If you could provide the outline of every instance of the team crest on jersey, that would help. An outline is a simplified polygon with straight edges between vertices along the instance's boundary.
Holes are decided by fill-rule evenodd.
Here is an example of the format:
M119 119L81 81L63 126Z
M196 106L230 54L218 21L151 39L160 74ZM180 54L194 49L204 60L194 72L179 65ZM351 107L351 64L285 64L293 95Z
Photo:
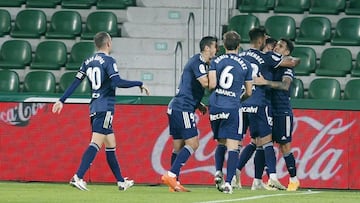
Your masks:
M199 67L199 71L203 74L207 73L206 72L206 68L204 64L200 64Z
M113 68L115 72L118 72L117 64L115 63L113 63Z

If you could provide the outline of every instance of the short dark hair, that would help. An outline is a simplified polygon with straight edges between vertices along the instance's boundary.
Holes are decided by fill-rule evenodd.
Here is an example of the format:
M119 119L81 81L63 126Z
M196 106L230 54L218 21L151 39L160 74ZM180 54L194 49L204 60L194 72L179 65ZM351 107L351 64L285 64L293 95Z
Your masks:
M265 43L266 45L270 44L274 46L276 45L277 41L276 39L270 37L266 39Z
M109 34L106 32L98 32L94 37L94 42L97 49L99 49L103 47L111 38Z
M200 41L199 45L200 47L200 51L204 51L205 47L205 46L209 46L210 47L213 42L217 43L218 39L216 37L210 36L207 36L203 37Z
M285 42L288 50L289 50L290 55L293 50L294 48L294 45L292 41L288 39L284 38L281 38L280 40Z
M224 46L226 50L236 50L238 47L240 43L241 39L240 35L235 31L229 31L225 33L223 37Z
M266 35L266 31L264 27L255 27L257 28L252 28L249 32L249 37L251 42L253 42L259 39L260 38L265 37Z

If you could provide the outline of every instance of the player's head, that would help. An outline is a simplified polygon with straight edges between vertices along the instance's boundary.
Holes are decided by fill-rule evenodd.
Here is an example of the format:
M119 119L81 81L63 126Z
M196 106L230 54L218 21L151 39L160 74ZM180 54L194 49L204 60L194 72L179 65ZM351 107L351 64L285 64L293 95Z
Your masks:
M99 32L95 35L94 40L94 42L97 49L98 50L100 50L110 52L112 47L111 36L106 32Z
M241 38L239 34L235 31L227 31L223 36L223 41L225 49L229 51L238 50L240 48L240 44Z
M261 50L262 50L265 44L265 41L267 37L266 31L264 27L258 27L251 29L249 32L250 43L254 45L257 48Z
M204 57L206 57L206 60L208 60L212 59L215 55L217 51L218 45L217 47L217 43L218 39L216 37L210 36L206 36L201 39L199 44L200 46L200 50Z
M261 50L265 52L272 51L273 51L273 50L275 47L277 43L277 40L273 38L270 37L265 40L265 45L263 49Z
M282 38L277 42L277 43L274 49L274 51L285 56L286 56L290 55L294 48L293 42L288 39Z

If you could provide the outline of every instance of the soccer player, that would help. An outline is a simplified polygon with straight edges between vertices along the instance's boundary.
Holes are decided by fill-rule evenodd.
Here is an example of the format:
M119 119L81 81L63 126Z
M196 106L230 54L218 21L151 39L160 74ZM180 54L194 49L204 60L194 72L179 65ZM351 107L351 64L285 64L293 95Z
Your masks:
M189 191L177 181L181 168L198 147L199 145L198 131L196 126L195 117L195 111L198 107L202 114L206 113L207 109L201 102L204 95L205 88L208 88L208 66L211 59L215 56L217 49L217 38L210 36L205 36L200 41L200 53L196 54L190 58L184 68L178 90L176 95L169 103L167 112L168 116L170 134L173 138L173 151L171 159L171 169L164 174L161 178L164 184L168 185L170 191L185 192Z
M266 52L273 51L273 50L275 47L277 43L277 40L273 38L270 37L266 38L265 43L265 45L263 49L261 50L266 53Z
M112 48L112 41L110 35L105 32L99 32L94 36L94 41L97 51L94 55L86 59L82 64L73 82L58 101L53 105L52 112L55 113L60 113L66 100L74 91L85 77L87 77L91 85L92 91L92 96L90 104L90 117L92 128L92 138L88 147L83 154L80 165L77 171L70 181L71 185L81 190L88 190L86 183L83 179L84 175L89 168L101 146L105 143L105 147L107 162L111 169L116 179L119 190L125 190L133 186L134 182L133 180L128 180L122 176L119 164L115 155L116 143L115 136L112 128L112 124L114 112L115 100L115 91L116 87L124 88L139 87L142 93L144 90L146 94L149 95L149 91L147 87L145 87L141 81L131 81L122 79L119 74L115 59L108 55Z
M241 169L249 159L255 150L263 150L263 153L259 153L255 154L254 163L255 161L255 177L252 186L252 190L261 189L278 189L282 190L287 189L277 180L276 167L276 159L272 139L272 124L269 110L271 102L271 93L270 88L263 86L256 86L255 84L252 96L245 101L243 105L243 111L249 122L250 135L252 139L250 144L246 146L240 155L238 169ZM290 57L286 57L274 52L268 52L266 53L261 51L264 47L266 38L267 38L265 29L261 28L254 28L249 31L250 41L252 48L239 54L250 62L253 69L253 77L262 74L265 79L272 80L273 76L272 71L279 66L289 67L293 67L299 63L298 59ZM268 168L269 176L267 187L263 184L262 179L263 170L265 163ZM264 154L264 158L260 156Z
M273 120L273 130L272 128L273 141L279 144L279 147L284 159L290 176L289 183L287 189L289 191L296 191L300 185L300 183L296 175L296 166L295 159L291 150L291 145L293 125L293 116L292 109L290 101L290 93L289 89L292 81L294 77L294 70L291 68L278 67L274 72L273 81L266 80L262 75L254 78L254 82L258 85L266 85L272 88L271 100ZM294 47L293 43L287 39L282 39L275 45L274 51L283 55L286 56L290 55Z
M211 127L214 134L214 138L219 142L217 148L227 149L228 158L227 165L227 176L224 184L223 184L215 178L217 190L231 194L233 190L230 184L233 176L234 177L239 155L238 146L241 141L243 136L241 103L242 91L243 93L242 86L245 86L244 97L245 98L249 97L252 92L252 71L251 64L237 55L240 47L240 37L238 33L234 31L225 32L223 39L226 52L225 54L217 57L211 63L209 71L209 89L213 90L209 99L209 108ZM215 156L216 175L222 174L222 168L224 160L223 156Z

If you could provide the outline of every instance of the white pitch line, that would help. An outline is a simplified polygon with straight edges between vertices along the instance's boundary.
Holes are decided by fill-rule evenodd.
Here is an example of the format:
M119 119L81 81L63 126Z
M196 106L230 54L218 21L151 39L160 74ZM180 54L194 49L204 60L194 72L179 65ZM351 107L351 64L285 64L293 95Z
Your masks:
M222 203L227 202L244 201L258 199L266 198L271 197L281 196L298 195L307 195L321 193L318 191L314 192L308 191L307 192L297 193L289 193L277 194L265 195L261 195L246 197L235 199L217 200L212 201L198 202L195 203Z

